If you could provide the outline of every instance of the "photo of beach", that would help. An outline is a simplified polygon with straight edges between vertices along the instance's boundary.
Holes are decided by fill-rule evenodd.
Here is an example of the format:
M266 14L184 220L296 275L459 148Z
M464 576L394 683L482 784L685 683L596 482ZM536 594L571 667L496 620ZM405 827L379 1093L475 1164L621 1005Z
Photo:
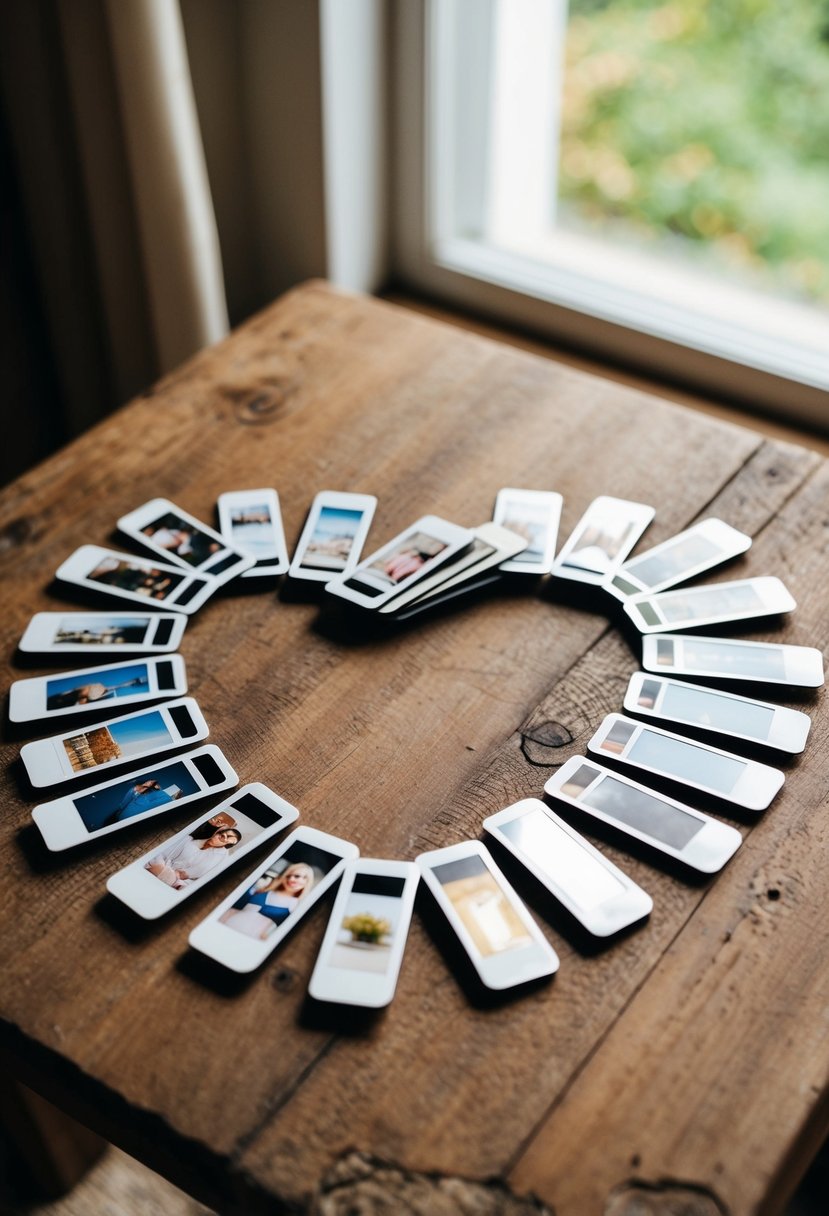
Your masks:
M358 510L324 506L320 512L312 535L307 545L301 561L301 566L313 569L330 570L335 573L345 569L358 528L364 514L363 510Z
M100 616L66 616L58 622L53 639L55 645L93 645L142 644L146 637L151 618L147 616L138 616L129 619L121 618L108 618Z
M173 740L161 714L157 709L134 717L129 717L111 725L89 729L62 740L62 745L74 772L80 772L168 747Z
M237 548L258 561L273 559L277 554L274 536L274 526L269 506L265 503L251 503L242 505L235 505L230 510L230 521L232 536L232 542Z

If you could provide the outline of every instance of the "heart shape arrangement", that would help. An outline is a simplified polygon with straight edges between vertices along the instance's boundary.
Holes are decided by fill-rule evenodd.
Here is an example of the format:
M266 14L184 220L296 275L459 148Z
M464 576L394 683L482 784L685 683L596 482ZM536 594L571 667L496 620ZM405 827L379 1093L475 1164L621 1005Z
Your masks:
M670 589L746 551L752 540L719 520L705 520L637 557L628 557L655 513L651 506L606 497L596 498L560 551L555 554L562 499L554 492L505 489L497 495L494 521L469 530L427 515L362 562L358 561L377 501L369 496L322 492L315 500L292 561L288 560L275 490L237 491L220 497L218 533L166 500L154 500L119 520L121 532L165 558L164 562L91 546L78 550L57 571L62 581L171 613L56 613L54 622L33 620L20 648L44 652L139 652L139 659L17 682L11 689L10 716L17 722L130 704L129 714L24 746L22 756L33 785L48 785L141 758L141 768L36 806L32 816L50 849L69 848L185 802L237 786L239 778L218 748L207 744L170 759L161 754L203 740L209 731L194 700L188 699L183 659L174 653L185 619L231 579L282 575L324 583L326 594L363 620L400 622L501 581L547 576L591 586L618 601L644 636L644 671L633 674L623 706L638 717L609 713L587 745L591 755L571 757L544 786L550 802L529 798L485 818L483 827L516 869L532 873L590 937L608 939L644 921L652 906L650 897L576 830L572 821L604 824L620 838L705 875L719 871L742 843L737 829L661 791L664 782L685 785L706 808L726 802L752 812L765 810L784 782L782 770L702 741L696 735L723 734L745 745L792 753L804 750L810 723L806 714L722 689L728 680L813 687L823 682L822 657L811 649L668 631L793 611L795 603L780 580L765 577ZM360 859L357 845L300 825L190 934L191 945L237 972L254 970L334 882L344 876L309 990L319 999L378 1006L392 999L419 877L423 877L485 986L503 989L551 974L559 966L555 953L483 844L467 840L409 861ZM247 852L295 821L300 813L263 784L252 780L184 829L110 878L108 890L143 917L159 917ZM718 687L692 682L708 675Z

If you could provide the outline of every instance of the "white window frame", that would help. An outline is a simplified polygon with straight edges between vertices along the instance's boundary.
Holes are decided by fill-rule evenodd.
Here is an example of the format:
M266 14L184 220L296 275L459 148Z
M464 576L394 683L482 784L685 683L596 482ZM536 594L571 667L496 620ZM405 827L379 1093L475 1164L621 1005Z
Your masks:
M437 48L439 40L453 37L452 13L458 4L497 5L497 0L396 0L393 43L396 114L394 142L392 269L399 284L514 325L519 325L604 358L634 366L671 381L683 381L714 396L741 400L753 409L773 412L829 432L829 321L825 352L814 353L742 325L732 309L691 311L653 298L626 285L594 279L562 260L553 271L521 256L459 237L454 233L455 216L474 204L474 191L455 190L455 175L445 167L453 156L451 111L454 83ZM474 77L463 83L466 89L484 88ZM487 171L472 155L473 173Z

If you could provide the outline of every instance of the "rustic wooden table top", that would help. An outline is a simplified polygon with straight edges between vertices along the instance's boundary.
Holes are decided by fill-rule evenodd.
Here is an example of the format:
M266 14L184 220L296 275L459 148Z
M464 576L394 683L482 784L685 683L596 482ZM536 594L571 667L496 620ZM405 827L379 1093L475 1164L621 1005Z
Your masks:
M822 697L794 700L814 716L811 740L770 810L745 829L745 843L719 879L696 884L602 842L600 846L654 897L654 912L645 926L594 954L541 920L562 961L557 978L518 999L487 1007L458 982L421 917L415 916L395 1001L384 1016L336 1025L308 1008L303 997L327 916L314 913L249 982L235 985L196 965L186 935L258 859L249 859L159 923L136 924L103 891L107 876L193 818L190 808L64 855L47 855L28 819L36 798L16 761L22 733L4 749L0 1040L8 1070L220 1211L421 1212L692 1213L778 1213L827 1129L829 885L826 881L828 720ZM51 583L56 566L80 543L108 544L117 516L159 494L209 521L220 491L276 485L291 544L315 491L328 487L378 494L371 549L427 511L470 525L486 520L502 484L557 489L565 496L562 538L598 493L645 501L658 508L647 546L712 513L754 535L752 551L719 577L779 574L799 600L792 617L739 635L828 647L829 467L820 457L390 307L311 284L295 291L5 491L0 512L0 550L7 599L1 627L12 679L47 669L23 669L14 648L33 612L73 606L71 591ZM384 637L351 637L319 624L319 607L254 587L222 593L189 623L182 644L193 694L242 781L262 780L301 809L302 822L355 840L364 855L402 857L480 834L482 818L523 796L540 796L545 778L585 743L605 713L618 709L638 656L599 592L577 604L557 591L505 592Z

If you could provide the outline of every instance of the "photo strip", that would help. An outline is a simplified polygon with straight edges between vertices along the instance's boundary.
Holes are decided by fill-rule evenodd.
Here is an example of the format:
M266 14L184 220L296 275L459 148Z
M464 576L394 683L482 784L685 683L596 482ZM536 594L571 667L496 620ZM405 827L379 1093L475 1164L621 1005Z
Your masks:
M25 744L21 750L21 758L32 785L38 788L85 775L102 768L123 764L199 741L208 735L208 728L196 702L191 697L168 702L156 708L144 709L89 727Z
M500 566L505 573L517 573L539 575L549 572L554 559L563 502L561 494L551 491L534 491L505 487L498 491L492 521L525 539L525 547L514 556Z
M375 496L331 491L322 491L315 496L290 566L291 578L316 580L327 583L334 577L347 577L357 566L374 514L377 503Z
M156 552L174 564L209 576L222 584L253 566L255 560L232 545L221 535L166 499L154 499L119 519L118 527L124 534Z
M148 602L187 614L197 611L218 586L216 579L187 574L181 568L87 544L74 552L56 571L56 578L79 587L134 601L146 606Z
M12 722L30 721L39 718L78 714L109 709L139 701L182 695L188 689L184 660L179 654L131 662L91 667L65 675L56 675L18 680L11 685L9 699L9 717Z
M19 644L20 651L27 653L127 653L132 652L155 653L175 651L180 641L187 621L181 614L147 613L98 613L38 613L31 620Z
M278 494L273 488L225 492L220 495L217 503L221 534L232 546L254 559L255 565L242 573L243 578L274 576L284 573L289 565Z

